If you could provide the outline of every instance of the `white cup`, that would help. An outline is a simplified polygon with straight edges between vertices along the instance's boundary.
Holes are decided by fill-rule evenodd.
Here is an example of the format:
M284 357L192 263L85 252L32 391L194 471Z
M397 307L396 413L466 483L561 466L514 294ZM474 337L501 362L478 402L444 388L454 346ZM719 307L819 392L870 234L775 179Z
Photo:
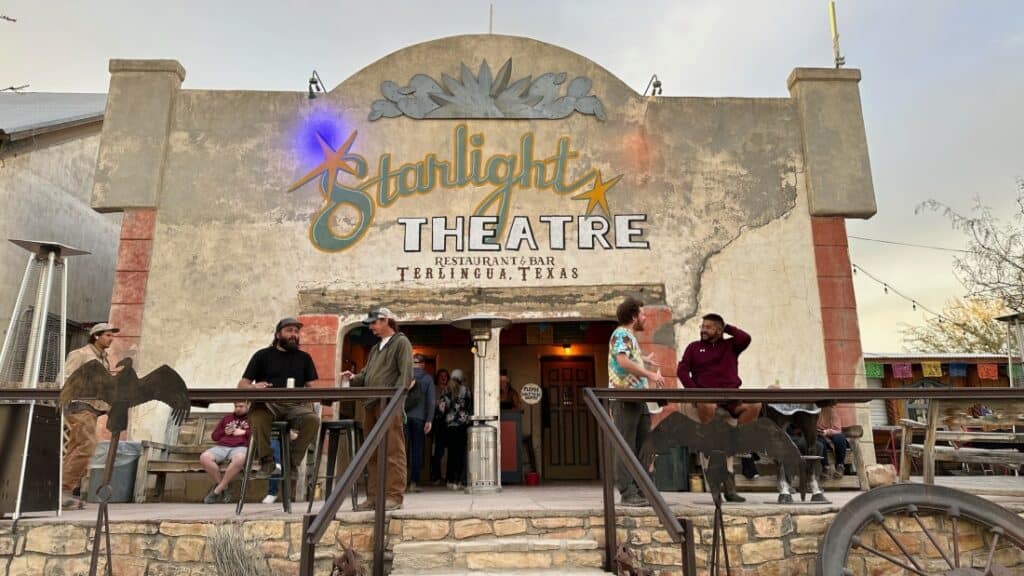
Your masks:
M288 388L294 388L295 386L295 379L293 378L288 378L286 382L287 389Z

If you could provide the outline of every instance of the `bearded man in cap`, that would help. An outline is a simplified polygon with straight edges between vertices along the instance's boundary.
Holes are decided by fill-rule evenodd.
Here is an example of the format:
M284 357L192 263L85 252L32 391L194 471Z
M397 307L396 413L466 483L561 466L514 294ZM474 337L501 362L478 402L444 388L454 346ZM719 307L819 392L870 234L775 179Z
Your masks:
M88 466L97 444L96 425L98 415L87 407L77 410L74 402L65 414L65 421L69 431L63 462L62 487L63 507L70 509L83 507L83 502L72 494L77 489L88 470ZM96 360L110 371L111 367L107 352L119 329L108 323L98 323L90 329L88 344L69 353L65 362L64 373L67 378L89 361ZM98 401L85 401L96 410L104 411L108 408L105 403Z
M370 351L364 368L358 375L346 370L340 374L342 381L356 387L381 387L396 388L402 386L409 387L413 381L413 360L411 342L398 329L394 314L388 309L383 307L371 311L363 322L380 341ZM387 426L387 459L386 510L394 510L400 508L403 502L407 479L406 450L402 416L397 414ZM376 450L368 462L367 499L357 507L362 510L374 509L377 484ZM363 429L368 433L378 421L383 407L383 401L375 399L366 402Z
M277 324L272 345L254 352L237 387L254 389L287 387L289 379L294 380L294 387L304 387L319 378L311 355L299 349L299 334L303 325L296 318L284 318ZM280 465L275 462L271 445L271 424L275 421L287 421L291 430L299 432L290 445L292 479L296 477L296 471L310 444L316 436L320 422L311 405L307 403L286 401L256 403L249 413L250 427L254 445L254 459L258 459L261 473L268 475L280 472Z

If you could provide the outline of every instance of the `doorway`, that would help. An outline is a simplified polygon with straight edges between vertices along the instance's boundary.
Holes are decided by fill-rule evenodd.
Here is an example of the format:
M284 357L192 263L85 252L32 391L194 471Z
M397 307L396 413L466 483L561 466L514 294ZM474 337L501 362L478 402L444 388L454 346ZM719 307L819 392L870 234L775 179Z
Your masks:
M583 389L595 386L595 369L593 357L541 357L541 377L544 403L542 413L544 424L543 453L545 477L554 480L590 480L598 477L598 448L596 422L583 400Z

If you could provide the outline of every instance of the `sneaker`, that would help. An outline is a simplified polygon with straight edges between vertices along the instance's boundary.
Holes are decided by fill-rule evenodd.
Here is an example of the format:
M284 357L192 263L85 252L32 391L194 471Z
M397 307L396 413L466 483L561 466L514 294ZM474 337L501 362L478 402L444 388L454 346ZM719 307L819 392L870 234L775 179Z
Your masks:
M387 499L385 505L385 511L392 511L400 509L403 505L401 503L394 500Z
M215 492L215 487L213 487L204 498L203 501L204 504L214 504L220 502L222 495Z
M408 493L421 493L422 489L418 486L416 482L411 482L406 491Z
M62 494L62 508L66 510L75 510L84 508L84 502L79 498L73 495L73 493L65 490Z
M433 481L432 484L434 486L439 486L446 485L446 480L442 478Z
M459 488L458 484L453 483L449 483L448 482L447 487L448 490L457 491Z
M821 477L823 480L827 480L831 479L835 477L835 470L831 464L824 466L822 470Z
M367 498L361 503L357 505L356 510L359 511L365 511L374 510L375 504L373 500Z
M267 494L262 500L263 505L264 504L274 504L277 500L278 497L277 494Z
M229 490L225 489L220 495L219 502L222 503L232 503L233 499Z

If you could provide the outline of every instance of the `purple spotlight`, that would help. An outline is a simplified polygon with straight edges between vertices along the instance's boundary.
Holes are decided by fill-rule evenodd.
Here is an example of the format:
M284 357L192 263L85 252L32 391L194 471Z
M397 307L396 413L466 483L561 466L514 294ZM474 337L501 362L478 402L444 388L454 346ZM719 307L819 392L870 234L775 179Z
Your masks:
M324 154L317 137L317 133L333 150L343 143L349 133L342 119L341 114L327 108L317 108L307 112L301 120L296 130L293 140L293 146L303 168L307 168L318 164L324 160Z

